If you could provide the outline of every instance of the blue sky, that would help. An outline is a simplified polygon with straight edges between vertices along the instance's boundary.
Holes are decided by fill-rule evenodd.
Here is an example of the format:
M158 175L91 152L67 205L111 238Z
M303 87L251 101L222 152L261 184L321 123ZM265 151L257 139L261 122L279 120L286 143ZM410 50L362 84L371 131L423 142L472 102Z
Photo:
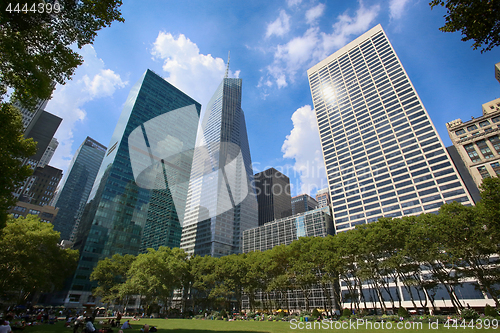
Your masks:
M258 172L272 166L282 171L290 177L293 195L304 193L314 194L318 188L327 187L306 70L380 22L425 106L445 145L451 145L445 123L458 118L465 120L482 115L481 105L500 96L500 84L494 79L494 64L500 61L500 47L484 54L471 48L471 42L462 42L460 33L443 33L438 30L444 23L445 10L441 8L430 9L427 1L396 0L384 1L313 1L303 0L269 1L254 0L246 1L169 0L125 1L121 8L125 23L117 23L100 31L94 43L79 50L85 61L66 85L58 86L46 110L62 117L63 121L56 135L60 143L51 163L65 172L74 153L87 135L107 146L131 87L148 68L154 71L205 106L224 75L228 52L231 51L230 76L243 78L243 96L242 107L245 113L254 171Z

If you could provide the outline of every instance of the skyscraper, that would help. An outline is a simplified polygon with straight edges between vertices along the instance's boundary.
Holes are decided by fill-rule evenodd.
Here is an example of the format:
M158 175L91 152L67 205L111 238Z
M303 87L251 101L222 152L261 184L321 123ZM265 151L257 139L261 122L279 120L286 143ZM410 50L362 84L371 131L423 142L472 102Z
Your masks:
M29 114L30 110L24 109L22 110L23 118L23 125L25 121L28 124L26 129L25 127L24 138L32 138L37 144L37 150L35 154L23 160L23 165L30 165L34 171L38 166L42 166L41 163L42 158L47 158L47 154L50 154L50 149L49 145L53 142L53 136L58 128L62 120L62 118L42 110L40 108L36 110L36 115L30 118ZM18 198L24 193L26 193L33 178L28 178L24 183L24 184L18 187L13 194ZM47 103L45 102L40 102L37 104L41 107ZM19 106L19 102L15 104Z
M60 209L54 221L54 230L61 232L61 239L66 240L72 240L72 234L75 224L78 224L83 213L83 211L106 151L106 147L89 137L87 137L77 150L70 164L67 172L60 188L54 200L54 206Z
M208 255L217 257L241 252L241 235L243 231L258 226L258 210L257 201L253 184L253 171L252 167L244 114L241 106L242 80L237 78L224 78L209 103L201 117L189 186L181 243L181 247L189 254Z
M187 179L181 175L189 174L201 106L194 100L153 72L148 69L133 87L128 97L93 186L75 238L75 248L80 250L80 260L68 294L65 303L69 305L88 301L95 284L89 281L89 277L98 260L117 254L130 254L137 255L143 247L179 246L181 228L177 210L185 208L176 206L175 200L185 201L187 189Z
M323 188L325 189L318 190L315 198L318 203L318 207L325 207L329 206L330 202L329 193L328 188Z
M54 154L56 149L57 149L59 143L57 139L53 137L50 142L41 158L39 163L38 166L43 167L50 163L50 161Z
M41 206L49 205L52 200L57 187L62 177L62 170L61 170L48 165L44 167L36 167L32 175L27 180L25 183L24 189L19 199L19 201L25 202Z
M40 111L36 118L33 119L27 128L24 135L27 138L33 138L33 140L37 142L37 150L36 154L28 158L27 163L33 166L34 169L39 163L47 148L51 142L55 133L57 130L62 120L62 118L48 112L44 111Z
M49 101L48 99L46 100L38 100L36 106L32 109L27 108L22 105L19 101L16 101L12 104L18 108L21 114L24 131L29 131L29 128L30 124L34 124L38 118L44 110Z
M343 231L353 228L357 225L377 221L381 216L392 217L437 211L444 202L456 201L471 205L472 200L450 159L418 95L381 26L378 25L308 70L308 76L319 129L322 148L327 174L336 230Z
M291 198L292 214L293 215L305 212L316 209L318 206L318 202L313 198L307 194L302 194Z
M500 84L500 63L496 63L495 66L495 77Z
M272 167L254 175L258 206L259 226L271 221L285 217L290 216L292 208L291 203L290 181L288 177Z

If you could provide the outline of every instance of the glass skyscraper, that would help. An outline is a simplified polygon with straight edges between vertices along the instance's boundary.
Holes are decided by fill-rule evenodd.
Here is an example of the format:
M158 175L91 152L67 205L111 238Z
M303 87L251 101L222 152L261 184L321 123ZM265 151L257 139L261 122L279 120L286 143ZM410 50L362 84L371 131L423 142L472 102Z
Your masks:
M209 255L217 257L241 252L241 235L243 231L258 226L258 209L255 188L253 184L253 171L252 167L244 114L241 106L242 80L237 78L224 78L201 116L188 191L181 242L181 246L188 254Z
M70 164L61 186L54 200L54 206L60 209L54 221L54 230L61 232L61 239L66 240L72 240L73 232L75 225L78 225L98 172L105 154L107 148L103 145L88 136L77 150Z
M381 26L378 25L308 70L308 76L318 124L323 154L326 167L336 232L352 229L357 225L376 221L381 217L396 217L437 211L444 202L458 201L464 204L471 204L472 200L456 170L411 82Z
M128 254L137 255L140 251L150 247L156 249L160 246L179 246L181 229L178 211L183 211L189 176L201 105L165 80L148 69L133 87L126 101L89 197L75 240L75 248L80 250L80 259L65 302L67 306L77 305L90 300L91 290L96 285L89 281L89 276L99 260L117 254Z
M255 185L257 194L259 226L263 225L268 222L285 217L290 216L292 213L291 194L289 178L274 168L270 168L254 175Z

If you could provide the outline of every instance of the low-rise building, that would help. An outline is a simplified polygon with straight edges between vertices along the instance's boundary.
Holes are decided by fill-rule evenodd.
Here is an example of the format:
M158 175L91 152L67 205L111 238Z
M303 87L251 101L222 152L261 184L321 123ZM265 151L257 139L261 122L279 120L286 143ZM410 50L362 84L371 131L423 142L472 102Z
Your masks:
M40 218L42 222L53 223L54 220L58 212L58 208L46 205L42 206L25 202L18 201L15 206L11 207L8 211L8 213L13 215L14 218L17 218L21 216L25 217L28 215L36 215Z
M484 178L500 175L500 98L499 98L482 105L483 115L465 122L459 119L454 120L447 123L447 129L452 142L466 166L476 185L480 186Z

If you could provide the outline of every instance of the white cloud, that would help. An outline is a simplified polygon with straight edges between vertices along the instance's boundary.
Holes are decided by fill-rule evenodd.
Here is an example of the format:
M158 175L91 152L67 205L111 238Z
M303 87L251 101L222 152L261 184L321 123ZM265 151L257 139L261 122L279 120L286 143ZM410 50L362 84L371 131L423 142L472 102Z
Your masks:
M224 76L226 66L226 62L221 58L215 58L209 54L205 55L200 53L199 47L184 35L180 34L177 38L170 33L164 32L160 32L154 44L151 53L155 59L163 60L163 69L169 75L166 79L172 84L199 102L204 108L220 83ZM229 77L238 77L241 71L235 71L234 73L230 71Z
M50 164L65 171L72 157L73 131L78 124L86 119L86 112L84 108L85 103L98 98L108 97L113 95L116 89L125 87L128 83L122 80L120 76L111 70L106 68L102 59L98 58L95 49L90 45L86 45L78 52L83 56L84 62L75 72L73 79L69 81L64 85L57 85L52 98L45 109L63 119L55 135L59 142L59 145L50 163Z
M359 8L352 17L347 11L336 18L336 22L332 26L332 33L327 33L320 31L318 27L314 26L309 28L302 36L295 37L284 44L276 46L275 50L273 63L267 66L267 77L263 81L270 80L279 88L286 87L290 81L292 83L297 72L304 72L311 66L323 59L348 43L353 36L356 37L369 29L372 25L380 10L380 5L374 5L371 7L366 7L360 2ZM310 13L311 21L314 16L312 13L319 14L320 10L316 7L310 9Z
M287 0L287 3L289 7L291 7L299 5L302 1L303 0Z
M316 6L307 10L305 16L306 16L306 20L308 24L312 24L315 23L318 18L322 16L325 9L325 5L321 3Z
M410 1L408 0L390 0L389 6L391 19L400 19L405 9L406 4Z
M310 105L305 105L294 112L291 118L293 123L293 128L285 140L282 147L283 157L294 159L293 168L300 180L300 190L296 193L305 193L309 194L315 189L321 189L327 187L326 178L326 174L321 149L318 129L315 114Z
M109 69L102 69L99 74L96 74L92 79L87 75L83 76L83 81L85 84L86 89L89 93L92 99L100 97L111 96L115 91L117 86L122 87L124 86L123 82L118 74Z
M290 22L289 24L290 17L283 9L282 11L281 9L279 17L273 22L267 25L266 36L268 38L273 35L279 36L283 36L290 31Z
M361 3L354 17L350 16L346 13L344 13L338 16L337 21L333 26L333 32L330 34L322 33L323 44L322 47L323 54L319 54L321 59L330 55L333 51L346 45L352 36L356 36L365 32L371 27L380 10L380 5L375 5L369 8L367 8Z
M274 56L274 62L267 67L268 73L274 80L278 87L281 88L288 85L288 80L293 80L294 77L297 71L301 70L307 62L309 62L320 41L318 37L318 28L309 28L303 36L297 37L291 40L286 44L277 46Z

